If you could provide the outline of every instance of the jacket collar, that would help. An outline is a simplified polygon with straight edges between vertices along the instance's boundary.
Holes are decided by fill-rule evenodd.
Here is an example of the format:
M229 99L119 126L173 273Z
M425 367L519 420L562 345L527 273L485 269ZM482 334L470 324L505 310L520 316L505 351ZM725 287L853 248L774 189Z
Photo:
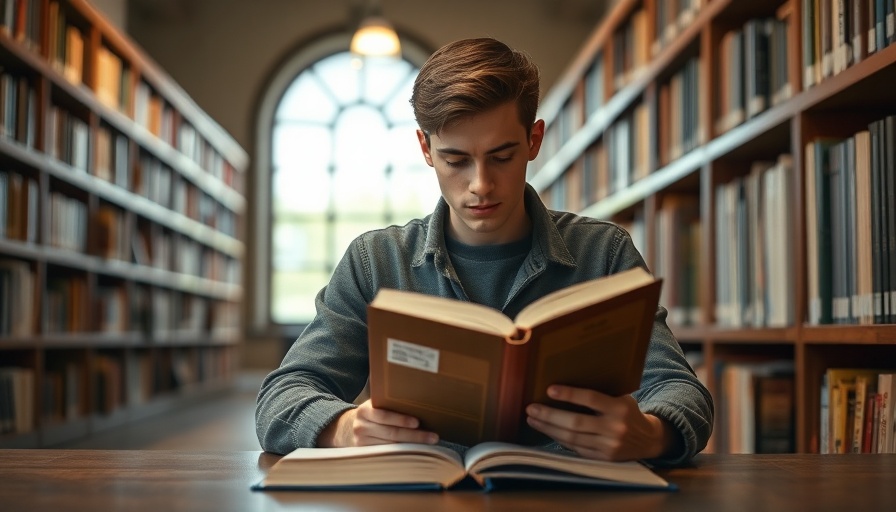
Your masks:
M531 185L526 184L524 194L525 208L532 221L533 231L532 255L535 263L540 266L547 262L551 262L570 267L575 267L576 263L554 222L553 215L544 205L539 195ZM440 198L434 211L423 220L427 229L424 244L417 247L413 260L413 266L421 266L426 260L428 255L433 255L433 261L437 268L448 268L447 252L444 239L445 233L445 226L449 213L449 207L444 198Z

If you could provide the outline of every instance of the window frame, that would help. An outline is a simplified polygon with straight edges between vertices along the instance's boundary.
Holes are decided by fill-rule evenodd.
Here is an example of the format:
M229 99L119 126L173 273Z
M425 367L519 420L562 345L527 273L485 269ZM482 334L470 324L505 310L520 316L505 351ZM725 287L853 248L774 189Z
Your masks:
M285 335L292 337L298 336L305 325L277 323L273 322L271 306L271 277L272 233L271 186L273 171L273 135L277 109L285 93L296 78L306 69L327 56L349 49L352 33L343 31L326 34L302 45L295 51L275 70L261 94L256 120L255 152L250 209L251 213L249 240L253 253L247 267L250 274L248 317L246 325L249 334L254 336ZM402 47L402 56L418 68L424 64L431 52L415 41L399 34Z

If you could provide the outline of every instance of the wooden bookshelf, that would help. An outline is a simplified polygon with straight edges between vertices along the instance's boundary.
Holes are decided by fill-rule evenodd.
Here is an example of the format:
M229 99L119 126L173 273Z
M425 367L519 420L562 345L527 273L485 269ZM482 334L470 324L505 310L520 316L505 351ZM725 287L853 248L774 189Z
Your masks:
M175 407L226 388L232 381L241 329L239 308L242 296L244 177L248 164L248 154L133 42L108 22L87 0L6 1L0 16L0 447L43 447L56 445Z
M826 430L839 416L823 416L824 375L837 368L873 369L896 374L896 201L894 139L896 97L889 90L896 77L896 34L892 33L895 3L881 0L675 0L620 0L587 40L561 80L543 99L540 115L547 123L545 147L529 168L529 180L549 206L613 221L628 229L651 269L666 278L665 300L672 329L716 400L716 423L710 451L752 451L758 444L759 432L778 427L777 449L804 453L828 451ZM778 377L779 395L759 395L753 386L765 371ZM747 387L730 384L740 378Z

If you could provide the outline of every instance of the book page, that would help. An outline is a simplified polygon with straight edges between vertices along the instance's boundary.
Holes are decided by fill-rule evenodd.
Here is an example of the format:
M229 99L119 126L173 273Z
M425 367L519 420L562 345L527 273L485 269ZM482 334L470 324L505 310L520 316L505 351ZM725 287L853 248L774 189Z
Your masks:
M424 454L428 456L440 458L461 465L462 461L460 455L453 450L442 446L411 443L394 443L381 445L329 448L299 448L285 455L281 460L314 460L358 458L371 457L383 457L398 454Z
M532 303L526 307L517 315L515 323L520 327L530 329L536 325L546 322L587 305L597 303L654 281L654 277L640 267L628 270L568 287L551 293Z
M465 476L460 456L451 449L435 445L400 443L370 446L335 448L300 448L286 455L273 466L262 483L261 487L331 488L348 487L353 488L370 486L437 483L444 487L454 484Z
M510 443L488 442L474 446L466 453L465 462L467 472L486 478L499 475L502 467L513 466L529 466L535 468L543 468L586 477L631 484L661 487L669 487L668 482L637 461L611 462L586 459L573 454L568 454L531 447L526 447ZM538 473L530 473L534 477Z
M516 328L512 320L498 310L480 304L407 291L400 292L384 288L379 290L371 306L385 310L407 314L446 324L454 325L481 332L507 337L512 335L516 332Z

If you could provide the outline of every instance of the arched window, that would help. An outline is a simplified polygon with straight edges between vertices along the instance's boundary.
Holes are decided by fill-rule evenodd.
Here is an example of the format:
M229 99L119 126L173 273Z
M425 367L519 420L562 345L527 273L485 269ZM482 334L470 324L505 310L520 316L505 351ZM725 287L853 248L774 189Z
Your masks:
M348 51L349 34L339 34L308 45L280 69L264 95L259 118L256 191L254 195L255 279L253 318L254 327L264 329L271 325L302 325L314 318L314 296L327 282L349 243L361 232L400 223L431 213L439 196L437 182L422 157L415 137L416 123L409 103L413 82L427 54L404 39L402 59L367 59L361 65Z

